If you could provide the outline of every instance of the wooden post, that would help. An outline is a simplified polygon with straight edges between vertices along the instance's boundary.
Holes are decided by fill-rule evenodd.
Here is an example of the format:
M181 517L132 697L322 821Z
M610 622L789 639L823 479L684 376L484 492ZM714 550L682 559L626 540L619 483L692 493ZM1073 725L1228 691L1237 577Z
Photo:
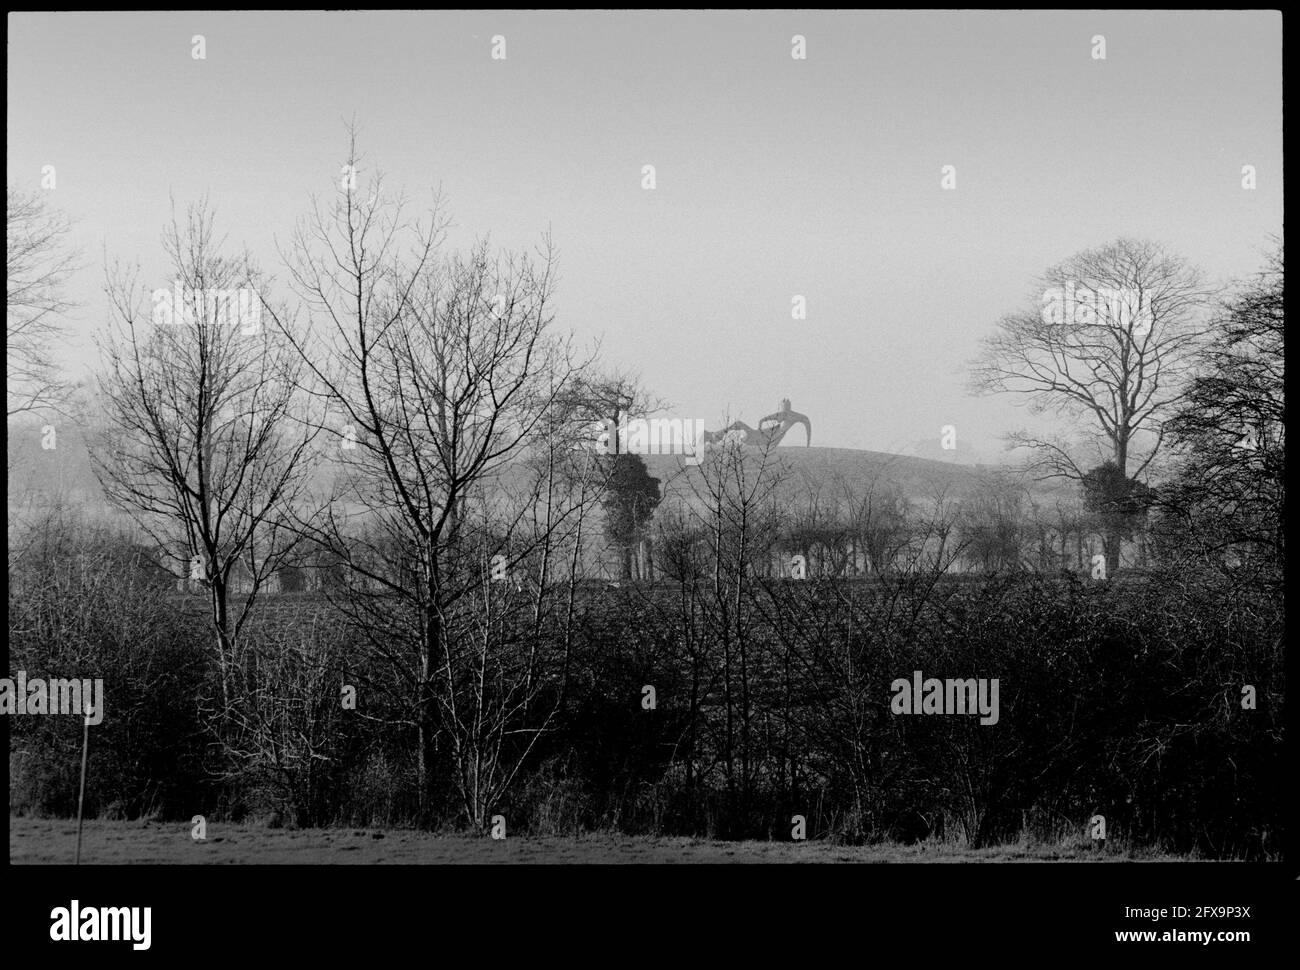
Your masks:
M78 818L76 852L74 864L79 865L81 852L84 796L86 784L88 752L88 742L90 719L93 713L93 705L87 703L83 729L83 753L81 767L80 789L78 803Z

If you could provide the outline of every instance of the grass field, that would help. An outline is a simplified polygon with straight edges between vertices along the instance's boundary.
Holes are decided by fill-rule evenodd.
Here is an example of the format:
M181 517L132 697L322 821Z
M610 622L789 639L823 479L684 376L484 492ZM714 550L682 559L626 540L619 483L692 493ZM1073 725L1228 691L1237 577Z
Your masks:
M292 830L250 825L208 824L206 842L193 841L189 823L87 821L83 831L82 864L612 864L719 863L944 863L1072 861L1183 861L1172 857L1085 848L1007 846L978 850L945 844L848 846L819 842L725 842L677 837L637 837L603 833L572 837L510 837L504 840L401 830L322 829ZM11 864L72 864L75 855L76 823L72 820L10 817L9 854Z

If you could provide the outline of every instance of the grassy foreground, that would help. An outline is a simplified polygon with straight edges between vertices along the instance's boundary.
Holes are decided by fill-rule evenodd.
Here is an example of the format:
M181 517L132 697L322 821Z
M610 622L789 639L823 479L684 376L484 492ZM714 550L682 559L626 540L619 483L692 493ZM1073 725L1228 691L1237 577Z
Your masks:
M573 837L511 837L499 841L477 836L398 830L367 830L347 828L290 830L255 825L208 824L206 842L193 841L189 823L94 821L84 823L82 864L531 864L800 863L938 863L1076 861L1186 861L1172 856L1091 849L1084 846L1007 846L973 850L957 845L934 843L851 846L819 842L726 842L680 837L649 837L600 832ZM10 817L9 859L12 864L71 864L75 855L76 820Z

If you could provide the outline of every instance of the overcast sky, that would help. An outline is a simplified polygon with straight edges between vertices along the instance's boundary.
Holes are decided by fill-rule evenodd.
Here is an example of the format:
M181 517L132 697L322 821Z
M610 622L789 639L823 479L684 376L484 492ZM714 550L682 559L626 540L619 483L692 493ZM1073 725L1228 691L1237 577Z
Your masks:
M37 189L45 165L58 173L52 200L72 218L90 264L73 282L80 308L59 359L78 374L94 362L91 333L104 325L103 253L142 262L149 286L170 286L158 240L173 195L181 205L208 191L233 246L246 246L271 270L311 192L329 193L346 153L344 119L356 116L367 158L419 201L441 184L463 241L487 231L501 247L532 247L549 226L561 257L556 323L587 340L602 336L606 361L634 371L681 416L757 421L786 397L813 420L814 444L908 452L954 423L961 442L996 456L999 435L1026 420L1009 402L967 396L965 364L1001 314L1027 305L1032 278L1068 255L1126 235L1159 240L1221 281L1256 271L1282 224L1281 15L1275 12L1000 13L366 12L9 15L7 176L10 186ZM791 320L792 296L807 298L807 320ZM1256 166L1258 189L1242 190L1241 168ZM956 191L941 189L942 166L956 166ZM806 60L791 58L793 34L806 37ZM642 166L655 165L656 189L642 189ZM506 38L506 59L491 58L494 35ZM207 59L192 58L192 36L202 34ZM1106 60L1093 59L1093 36L1105 36Z

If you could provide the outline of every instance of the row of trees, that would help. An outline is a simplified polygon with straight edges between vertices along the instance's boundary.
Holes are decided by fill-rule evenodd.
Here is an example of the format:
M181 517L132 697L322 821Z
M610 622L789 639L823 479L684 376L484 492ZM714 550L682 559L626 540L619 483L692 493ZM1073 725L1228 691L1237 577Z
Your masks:
M285 255L286 293L246 254L229 255L205 200L171 221L163 241L174 279L163 295L141 285L139 268L114 264L106 288L112 313L98 385L81 405L95 471L109 500L127 512L169 568L197 569L205 595L211 672L219 689L201 719L232 773L280 761L283 710L269 699L288 660L248 633L271 581L306 563L321 564L345 581L323 587L353 650L365 652L367 679L384 667L400 700L384 716L413 729L420 817L431 816L433 793L455 792L463 817L478 823L514 777L564 700L555 675L568 661L540 648L540 639L570 643L575 622L576 556L617 462L576 446L610 407L633 404L630 380L592 378L591 360L553 327L554 250L546 239L537 253L493 253L484 240L465 253L445 250L447 217L438 200L418 215L376 175L364 180L354 142L333 198L314 201ZM524 601L491 580L525 575ZM518 654L525 617L530 647Z
M1106 816L1113 841L1221 857L1267 857L1280 851L1282 791L1283 609L1278 598L1245 577L1170 568L1147 584L1096 583L1076 576L1023 573L952 583L938 562L868 584L787 581L761 575L763 521L747 514L760 491L727 487L704 520L712 528L688 548L661 541L674 578L654 584L493 583L486 568L442 617L448 653L427 683L419 680L417 612L355 587L259 605L242 631L239 656L220 677L201 613L187 613L151 590L143 551L74 517L44 521L10 576L11 658L30 677L75 673L106 678L106 720L93 731L89 810L119 817L280 817L301 825L344 824L484 827L491 815L504 814L512 832L568 833L593 828L730 837L787 837L792 815L804 815L810 835L855 840L957 837L979 846L1020 838L1076 839L1094 813ZM73 718L14 718L11 809L66 813L75 805L80 724ZM1001 701L995 726L971 717L900 717L891 710L891 683L916 671L939 677L999 679ZM429 749L419 747L422 706L431 697L436 718ZM742 474L720 459L716 473L753 484L753 455ZM353 619L361 609L364 622L384 625L367 636ZM518 565L540 567L545 553L537 548Z

